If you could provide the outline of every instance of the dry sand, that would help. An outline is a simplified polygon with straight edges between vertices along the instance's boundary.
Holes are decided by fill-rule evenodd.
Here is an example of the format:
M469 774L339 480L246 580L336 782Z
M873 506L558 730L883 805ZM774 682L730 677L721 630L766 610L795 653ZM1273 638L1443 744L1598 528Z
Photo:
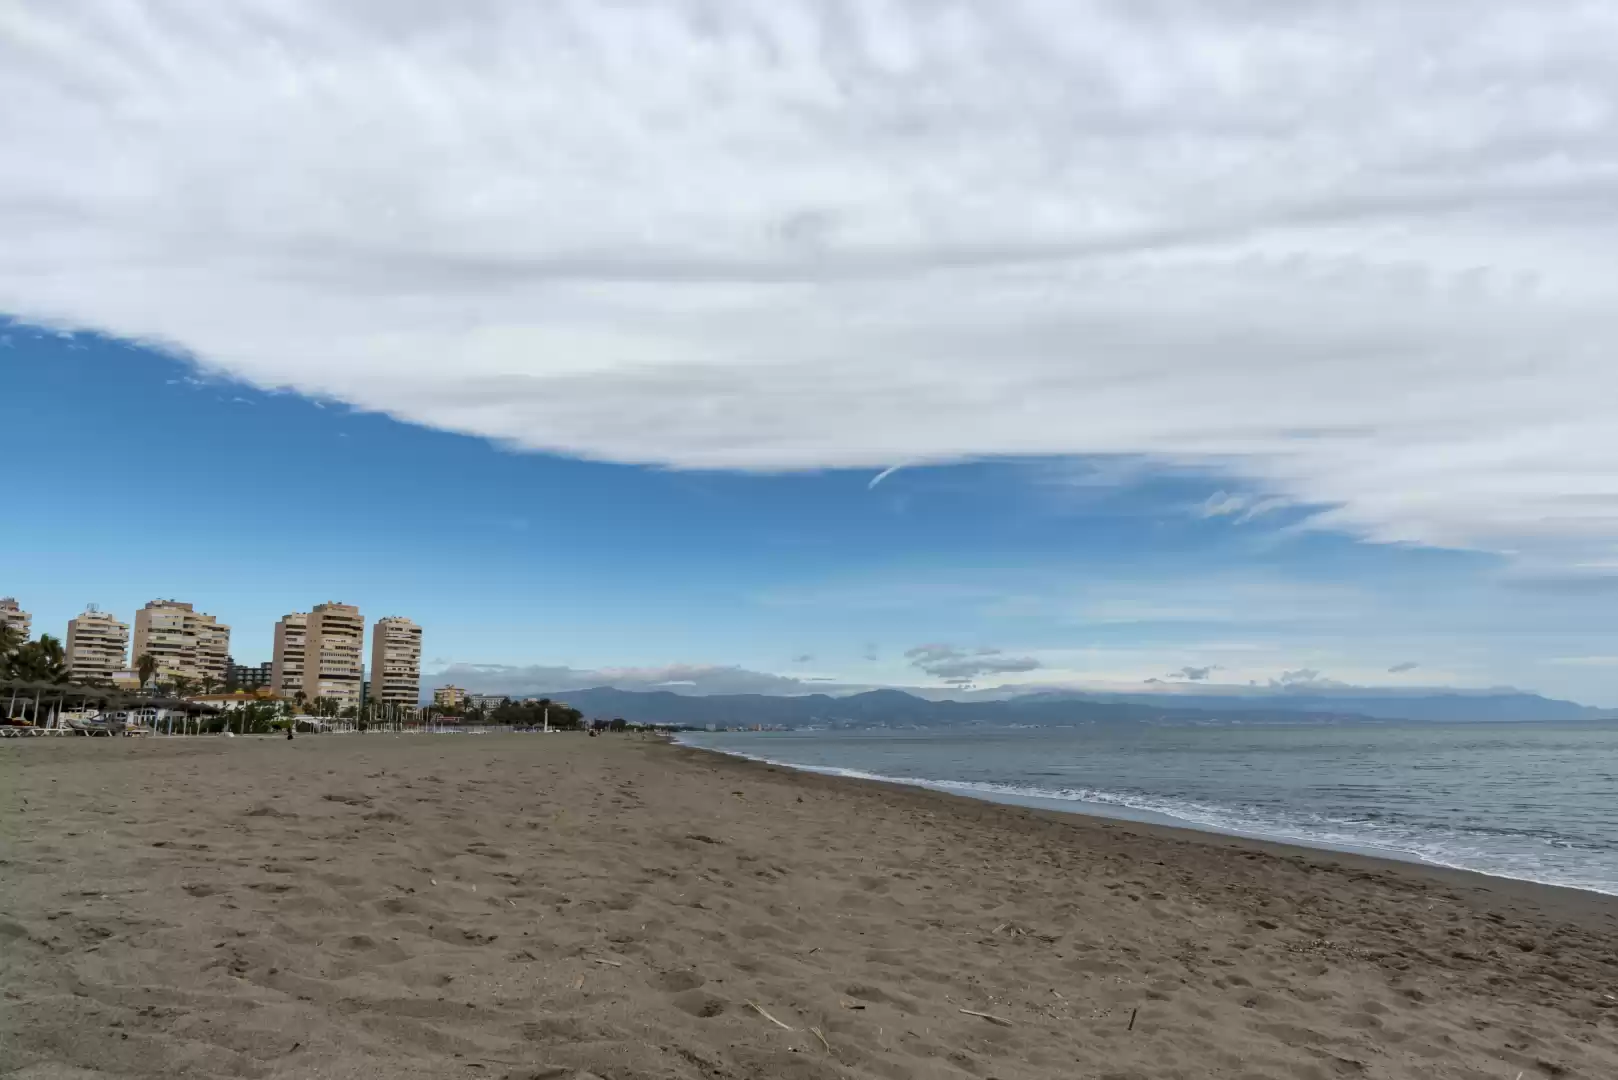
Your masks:
M922 792L772 769L629 737L364 735L278 740L33 740L0 745L0 1073L10 1077L777 1078L1276 1077L1618 1077L1618 901L1592 895L1088 818L1048 815Z

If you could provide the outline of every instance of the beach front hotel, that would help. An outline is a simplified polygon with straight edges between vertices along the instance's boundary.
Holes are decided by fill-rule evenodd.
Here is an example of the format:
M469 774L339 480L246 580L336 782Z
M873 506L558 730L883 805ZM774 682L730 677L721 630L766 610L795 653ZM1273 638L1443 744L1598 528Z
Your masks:
M135 614L134 657L137 665L141 656L150 654L156 662L156 674L159 679L183 678L199 684L216 683L222 685L228 675L230 627L220 623L214 616L196 611L192 604L171 600L153 600Z
M327 602L314 607L307 615L303 659L303 690L309 702L331 697L342 708L360 705L362 694L364 621L357 607L337 602Z
M11 627L22 640L29 640L31 636L32 617L30 613L21 609L17 600L12 597L0 598L0 625Z
M420 701L420 668L422 652L422 628L405 617L389 616L378 620L373 626L369 700L383 704L415 708Z
M99 610L95 605L90 605L81 615L69 621L65 647L65 655L70 678L75 681L96 684L112 682L116 674L127 668L127 653L129 642L129 627L110 613Z
M274 630L270 688L282 698L291 699L304 689L304 672L308 613L294 612L283 616L276 624Z

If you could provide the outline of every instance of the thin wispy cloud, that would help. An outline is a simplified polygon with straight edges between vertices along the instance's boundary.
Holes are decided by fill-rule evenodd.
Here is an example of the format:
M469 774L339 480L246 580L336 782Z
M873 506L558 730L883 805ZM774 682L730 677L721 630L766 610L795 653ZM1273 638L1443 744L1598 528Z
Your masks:
M883 481L904 467L903 465L893 465L876 474L867 484L867 489L870 490L875 488Z
M694 469L874 468L1002 455L1127 454L1228 472L1259 506L1325 507L1312 523L1370 538L1522 553L1550 564L1590 561L1618 538L1618 426L1611 423L1617 341L1618 15L1606 0L1451 0L1255 5L1069 3L935 4L416 4L274 0L198 6L21 0L0 16L0 310L36 322L139 339L192 356L206 371L537 450Z
M518 665L468 663L448 663L426 677L429 683L451 683L484 693L536 695L607 686L636 691L663 690L687 694L764 694L791 695L827 690L827 686L806 687L807 682L823 682L773 674L730 665L676 664L660 667L583 669L560 665Z

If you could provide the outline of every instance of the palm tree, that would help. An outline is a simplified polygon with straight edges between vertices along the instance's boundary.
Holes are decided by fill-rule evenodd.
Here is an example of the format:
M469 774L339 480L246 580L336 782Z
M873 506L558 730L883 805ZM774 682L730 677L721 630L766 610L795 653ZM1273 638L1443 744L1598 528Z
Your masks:
M37 640L24 643L14 651L10 659L11 677L24 681L54 683L64 683L68 681L68 671L64 652L61 642L51 635L41 635Z
M187 697L195 691L195 683L190 677L175 675L170 679L170 687L173 694L177 697Z
M136 666L140 689L144 690L153 679L157 671L158 663L155 657L150 652L141 654L137 659Z
M21 632L8 621L0 621L0 678L14 678L12 667L14 656L24 643Z

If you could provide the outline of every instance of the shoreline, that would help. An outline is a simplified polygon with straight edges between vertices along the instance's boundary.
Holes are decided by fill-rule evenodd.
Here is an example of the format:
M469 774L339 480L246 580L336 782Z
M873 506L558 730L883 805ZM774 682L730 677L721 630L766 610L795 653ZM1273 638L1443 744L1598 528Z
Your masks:
M1146 821L1098 813L1027 805L943 789L920 782L846 774L751 757L729 751L686 744L670 739L665 742L671 751L718 758L735 765L817 778L832 784L874 789L894 795L917 795L1019 812L1046 820L1139 835L1143 838L1243 852L1260 851L1275 857L1306 865L1413 877L1420 881L1475 893L1494 894L1507 900L1540 906L1549 914L1582 922L1589 920L1612 931L1618 931L1618 894L1494 874L1419 860L1315 846L1300 842L1184 825Z
M1012 806L919 788L804 772L636 736L442 739L367 734L340 739L28 740L0 751L0 1075L363 1080L482 1075L497 1080L1315 1080L1355 1075L1397 1080L1597 1078L1618 1075L1618 900L1597 894L1163 826Z
M990 787L958 781L890 776L845 767L806 765L728 749L685 742L676 735L666 737L671 746L799 772L859 782L934 792L980 802L1105 821L1128 823L1198 835L1243 840L1314 853L1351 856L1363 859L1478 876L1487 879L1579 893L1618 900L1618 886L1606 887L1556 882L1445 862L1416 852L1371 844L1334 843L1308 838L1221 825L1179 817L1165 811L1076 799L1068 800L1014 792L999 792Z

